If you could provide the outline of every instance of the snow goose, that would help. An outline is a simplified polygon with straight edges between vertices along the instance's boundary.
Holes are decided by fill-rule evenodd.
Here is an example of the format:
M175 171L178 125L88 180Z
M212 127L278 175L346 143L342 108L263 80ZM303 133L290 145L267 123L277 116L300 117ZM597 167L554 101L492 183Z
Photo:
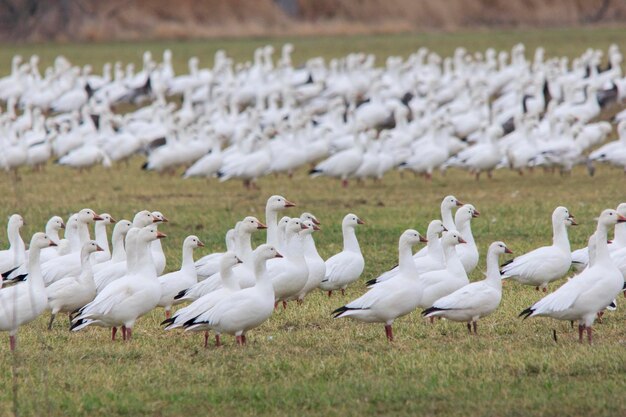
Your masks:
M78 331L90 325L112 328L112 339L115 339L116 328L122 326L123 339L131 340L133 326L138 318L155 308L161 296L161 286L157 278L155 266L151 258L150 243L156 239L167 237L157 230L156 225L150 225L138 230L134 233L135 229L131 229L127 235L136 234L134 247L128 247L128 258L131 262L128 273L123 277L110 284L101 291L92 302L80 309L78 314L73 320L72 331Z
M446 230L457 230L452 214L452 210L457 207L461 207L464 204L455 197L451 195L447 195L442 201L440 206L441 218L443 225ZM429 246L428 245L414 254L414 258L418 258L424 256L426 256L429 250Z
M0 251L0 271L3 277L7 278L11 272L25 262L25 245L20 234L20 230L25 223L21 215L17 214L13 214L9 219L7 226L7 236L9 243L9 249Z
M220 271L220 259L224 252L217 252L206 255L195 262L195 267L199 282ZM236 232L234 228L228 230L225 235L226 251L229 252L234 252L235 248L235 238Z
M49 307L51 310L51 317L48 326L48 330L51 330L56 315L60 312L68 312L71 326L72 312L84 306L93 300L96 295L96 288L93 279L93 273L91 264L89 260L91 254L103 250L96 241L89 241L83 247L81 251L81 271L79 277L66 277L56 281L46 288Z
M595 259L592 265L553 292L520 313L520 317L548 316L559 320L578 321L579 343L583 338L583 333L586 329L589 344L592 342L592 327L598 313L610 305L624 287L624 279L622 274L611 260L608 249L607 236L609 228L620 222L626 222L626 217L622 216L614 210L606 209L601 214L598 220L595 236Z
M394 279L382 282L373 287L361 297L333 311L334 318L350 317L360 321L371 323L384 323L386 336L389 341L393 341L392 325L394 320L410 313L418 306L418 302L421 297L421 287L418 282L418 275L412 257L412 246L424 240L417 231L409 229L402 234L399 240L399 272Z
M76 276L80 274L80 251L70 253L66 255L55 258L42 265L42 274L44 278L44 282L48 285L66 276ZM77 216L78 236L81 246L89 241L90 237L88 225L103 219L91 209L86 208L81 210Z
M326 268L326 264L319 254L315 245L312 233L321 229L316 223L318 221L311 215L311 220L303 220L302 217L307 217L305 212L301 217L301 219L307 228L299 233L303 234L303 251L308 270L308 276L307 281L303 288L299 292L297 300L300 304L306 295L318 287L325 276Z
M308 230L308 227L298 218L290 219L285 229L285 249L284 258L277 260L268 262L267 267L268 274L271 278L274 289L276 305L282 301L284 309L288 301L296 298L307 282L309 273L303 249L303 237L300 233Z
M162 246L160 239L157 239L152 242L151 247L152 259L153 257L155 267L157 272L157 276L160 276L163 272L165 268L166 264L166 258ZM157 220L153 222L157 224L170 222L160 211L155 211L150 214Z
M360 140L356 140L354 146L336 153L332 155L327 159L317 164L309 173L310 176L315 177L322 175L340 178L341 180L343 188L348 186L348 180L358 169L362 165L364 151L362 142Z
M241 288L247 288L254 285L255 281L252 266L252 254L251 235L256 231L268 228L255 217L248 216L238 223L235 229L236 233L235 252L242 261L242 265L238 265L233 271L236 280ZM186 289L181 290L175 297L176 300L194 300L221 287L223 281L219 272L207 278Z
M194 319L211 308L230 293L240 290L239 284L234 277L232 272L232 268L241 262L234 252L228 251L220 256L220 267L219 271L222 282L222 288L218 289L199 298L187 306L177 311L174 316L163 321L161 324L166 326L165 330L179 328L189 321ZM216 346L221 347L220 334L216 332ZM205 331L205 338L204 343L205 349L208 345L208 331Z
M194 265L193 256L193 250L199 247L204 247L204 243L196 236L192 235L186 238L183 243L182 254L182 261L181 268L177 271L166 274L159 277L159 281L161 285L161 297L159 301L158 306L165 308L166 319L170 317L171 307L175 302L174 298L180 291L190 287L197 282L197 276Z
M513 259L502 265L501 272L503 279L511 278L525 285L530 285L547 292L547 286L550 282L562 278L570 268L571 262L571 251L566 227L577 224L567 208L560 206L555 209L552 215L553 237L553 245L541 247Z
M287 225L291 219L291 217L287 216L283 216L278 222L278 228L277 226L278 234L278 243L277 248L280 252L281 251L285 248L286 244L286 233L285 233Z
M486 279L468 284L452 293L435 301L432 306L424 310L421 314L426 318L443 317L453 321L466 322L468 330L471 334L471 327L473 323L474 334L477 334L477 321L481 318L493 313L500 304L502 293L502 284L498 261L501 254L512 253L503 242L493 242L489 248L486 261L487 265Z
M235 335L238 345L246 345L246 332L257 327L267 320L272 315L274 304L274 292L271 279L266 270L266 261L276 257L282 257L272 245L264 244L256 248L253 254L254 272L257 282L253 287L234 292L226 296L207 311L185 324L186 330L211 329L219 333Z
M472 204L465 204L456 211L455 216L455 223L458 231L466 242L466 245L456 246L456 251L467 274L469 274L474 270L478 263L479 257L478 249L475 243L471 228L471 220L479 216L480 214Z
M418 274L434 270L445 269L445 260L443 250L440 243L439 236L442 232L447 231L441 220L434 220L429 223L426 238L429 249L427 256L416 258L414 260ZM371 286L395 277L399 271L399 266L397 265L392 269L383 273L378 277L367 282L366 285Z
M267 229L267 244L277 247L279 243L278 238L278 213L289 207L293 207L296 205L280 195L274 195L267 199L265 212Z
M459 244L465 244L466 242L458 231L452 231L444 232L441 243L443 248L446 267L440 270L431 271L420 275L418 279L420 285L422 289L422 295L419 301L419 307L426 308L432 306L433 302L444 296L445 296L468 284L469 280L455 248Z
M97 263L101 263L111 259L111 253L109 247L107 231L106 229L107 225L115 224L116 220L108 213L103 213L99 215L103 220L95 222L95 239L98 244L103 250L96 254L92 256L92 262Z
M57 245L43 233L35 233L32 238L30 244L30 253L28 263L29 279L25 282L0 290L0 308L3 312L0 315L0 331L9 331L10 345L11 352L16 349L16 334L20 326L34 320L46 309L48 302L42 277L40 267L40 250L46 247Z
M342 222L343 246L343 250L339 253L326 260L326 273L325 277L320 284L320 288L324 291L328 291L329 298L332 294L332 291L341 289L343 295L345 288L360 277L364 269L365 264L355 232L356 225L361 225L365 223L354 214L350 213L345 216Z

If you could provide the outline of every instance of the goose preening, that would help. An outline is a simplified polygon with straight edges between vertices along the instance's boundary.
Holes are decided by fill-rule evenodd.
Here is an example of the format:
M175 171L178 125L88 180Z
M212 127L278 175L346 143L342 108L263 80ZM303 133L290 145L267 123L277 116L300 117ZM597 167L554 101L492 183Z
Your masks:
M241 179L248 188L254 188L258 179L269 174L292 176L296 170L314 166L309 175L338 178L345 187L350 179L380 181L391 169L407 169L431 179L435 172L453 167L469 171L478 178L483 171L490 176L498 169L509 168L521 174L539 166L567 173L577 164L588 164L592 175L594 162L606 162L625 169L626 155L622 141L594 150L613 130L600 111L608 105L626 100L626 82L621 69L622 55L618 47L611 44L606 53L612 68L596 69L603 51L588 49L573 59L555 56L548 59L539 47L533 59L527 59L524 44L517 44L509 51L488 50L482 55L458 47L452 56L444 57L423 47L405 58L391 57L380 67L372 54L354 53L329 60L313 56L299 68L293 60L274 57L274 47L257 47L251 60L238 64L223 51L216 53L213 68L201 68L197 57L190 57L187 73L174 75L171 50L164 53L161 61L146 51L141 69L136 72L133 64L105 62L101 75L92 74L91 65L80 67L59 56L51 67L41 71L36 56L23 65L16 55L9 75L0 80L0 99L6 103L6 111L0 117L0 167L17 178L21 166L43 167L50 159L62 166L83 170L99 164L112 168L138 154L146 157L144 169L162 173L185 169L184 178L217 177L222 181ZM128 104L123 115L115 109L122 103ZM626 117L622 111L614 119L619 123Z
M334 318L350 317L363 322L369 322L384 323L386 336L389 341L393 341L393 334L392 325L394 320L411 312L418 307L422 294L422 287L419 282L417 271L412 258L412 247L425 239L417 231L410 229L402 234L399 240L399 272L394 278L377 284L361 297L333 311Z
M622 274L612 261L608 249L607 237L609 229L619 223L626 222L626 218L613 209L606 209L600 215L595 233L595 245L594 262L586 269L553 292L519 314L525 318L537 316L551 317L559 320L578 321L579 342L583 342L583 334L586 330L589 343L592 343L592 327L598 313L611 304L616 297L624 289L624 279Z
M342 222L343 246L343 250L326 260L326 272L325 277L320 284L320 288L331 296L333 291L340 289L343 295L348 285L358 280L364 270L365 262L357 239L355 230L358 225L362 225L365 223L354 214L350 213L345 216Z
M44 283L41 272L39 255L41 250L47 247L57 245L52 240L43 233L39 232L34 234L30 242L29 248L30 252L28 262L28 271L29 277L27 281L10 287L1 289L0 292L0 308L3 312L0 316L0 330L9 332L10 344L11 351L15 350L16 346L16 335L20 326L36 319L48 307L48 300Z
M502 285L499 267L499 257L504 254L509 254L513 252L502 242L495 242L490 245L487 255L487 271L485 280L470 283L449 294L433 302L432 306L422 311L422 315L427 318L436 317L442 317L454 321L467 323L468 332L472 332L472 325L474 334L477 334L477 324L478 320L494 312L500 304L502 293Z
M501 266L502 279L511 278L525 285L531 285L546 292L548 284L553 281L562 278L570 268L572 260L570 245L567 232L567 227L578 224L567 208L560 206L555 209L552 215L553 245L541 247L508 261Z

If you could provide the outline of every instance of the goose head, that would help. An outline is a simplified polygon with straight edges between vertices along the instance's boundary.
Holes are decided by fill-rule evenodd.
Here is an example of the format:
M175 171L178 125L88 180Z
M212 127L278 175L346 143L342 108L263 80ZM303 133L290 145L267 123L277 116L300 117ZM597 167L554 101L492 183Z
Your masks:
M103 251L103 249L98 245L96 241L92 240L87 242L83 245L83 246L81 250L81 257L85 256L91 253L98 251Z
M93 223L96 221L100 221L104 219L101 217L95 212L91 209L86 208L84 209L83 209L78 213L77 218L78 222L85 223L83 224Z
M626 217L626 203L621 203L617 206L616 210L619 214L625 217Z
M50 239L46 234L41 232L37 232L32 236L30 244L30 248L36 248L41 249L52 246L57 246L57 244Z
M601 214L598 220L598 226L603 226L607 228L613 226L618 223L622 223L626 222L626 217L619 214L616 210L610 209L605 209Z
M238 228L239 233L251 233L257 230L267 229L267 226L259 221L256 217L252 216L247 216L239 223Z
M136 214L133 219L133 226L140 228L147 226L151 224L159 221L149 210L144 210L137 213Z
M46 230L57 231L62 230L60 229L65 229L65 224L60 216L52 216L48 221L46 225Z
M149 225L139 230L137 237L137 242L150 242L159 239L166 238L164 237L168 236L159 231L157 225Z
M304 220L303 222L301 218L302 223L308 228L302 230L301 234L312 234L313 232L321 230L321 228L311 220Z
M451 210L458 206L459 207L463 205L464 204L455 197L451 195L447 195L442 201L441 206L446 209Z
M411 246L413 246L421 242L425 244L428 240L424 237L417 231L413 229L408 229L404 231L400 238L400 243L401 245L405 244Z
M155 222L158 223L166 223L170 221L159 211L155 211L151 213L152 215L156 220Z
M199 247L203 247L205 246L203 242L196 236L194 235L190 235L185 239L183 243L183 247L187 248L191 248L194 249Z
M358 225L362 225L365 223L359 217L354 214L350 213L345 216L342 222L342 227L355 227Z
M467 243L462 237L458 231L452 230L453 231L444 232L442 238L442 245L445 246L455 246L459 244L462 244Z
M262 244L253 251L253 255L255 259L265 261L274 258L281 258L283 257L274 246L267 244Z
M455 214L455 224L459 225L469 221L473 218L478 217L480 214L473 205L469 204L465 204L459 208Z
M448 231L448 230L444 225L442 221L438 219L435 219L430 222L428 227L427 230L427 236L439 235L444 232Z
M116 221L110 214L106 213L103 213L98 216L101 217L102 222L107 225L114 224L116 223Z
M267 201L266 208L272 211L281 211L287 208L296 206L296 205L285 198L279 195L275 195L270 197Z
M504 243L500 241L496 241L491 244L489 248L489 253L494 253L498 255L507 254L511 254L513 253Z
M321 224L319 220L312 214L308 212L305 212L301 214L300 219L303 221L310 221L314 224L319 226Z
M307 230L309 228L298 218L293 218L288 221L288 222L285 228L285 234L288 236L292 235L297 234L301 231Z
M223 254L220 260L220 270L222 271L226 271L229 269L242 262L236 255L234 252L230 251Z
M562 206L558 206L554 211L552 215L552 220L553 224L557 224L560 222L564 222L568 226L574 226L578 224L575 220L574 216L570 213L568 209Z
M14 214L10 216L8 223L8 229L14 230L18 230L25 225L25 222L22 216L18 214Z
M113 235L120 234L123 236L127 234L129 230L133 227L133 224L129 221L124 219L117 222L113 230Z

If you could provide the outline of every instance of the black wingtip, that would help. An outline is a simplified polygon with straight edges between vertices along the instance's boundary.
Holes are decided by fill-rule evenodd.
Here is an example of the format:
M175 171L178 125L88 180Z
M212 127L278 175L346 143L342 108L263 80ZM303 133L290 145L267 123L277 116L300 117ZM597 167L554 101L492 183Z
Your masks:
M181 291L173 298L176 300L180 299L186 295L187 290L186 289Z
M343 306L338 308L331 313L332 316L333 314L333 318L339 318L337 317L346 311L350 309L345 306Z
M159 324L162 326L166 326L170 324L174 323L176 317L175 316L166 319Z
M524 320L530 316L534 311L533 309L532 311L532 307L529 307L521 312L518 316L519 317L523 317Z
M217 175L218 178L222 178L224 175L224 174L221 170L219 171L218 171L216 175Z
M422 311L421 314L424 317L431 313L444 310L446 309L438 308L433 306Z
M12 273L20 267L18 266L16 266L16 267L0 274L1 275L3 279L7 279L11 273Z
M513 259L511 259L507 261L500 265L500 268L504 268L506 266L510 264L515 260Z
M80 319L70 325L70 330L73 330L79 326L85 323L86 320L84 319Z
M321 173L322 171L318 169L311 169L308 174L308 175L312 175L317 173Z
M371 286L376 284L377 283L377 279L375 279L377 278L366 281L366 286Z
M20 282L25 281L28 275L27 273L25 274L21 274L12 279L12 281L16 282Z

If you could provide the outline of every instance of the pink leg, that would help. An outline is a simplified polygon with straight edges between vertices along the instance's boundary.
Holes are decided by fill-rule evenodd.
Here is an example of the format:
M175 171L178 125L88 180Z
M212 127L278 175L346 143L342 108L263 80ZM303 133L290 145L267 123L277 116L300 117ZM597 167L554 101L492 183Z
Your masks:
M345 289L342 288L341 291L342 296L346 295L345 294Z
M393 340L393 336L392 325L385 325L385 330L386 336L389 342L392 342Z
M274 310L276 310L279 302L277 301L275 301L274 306Z
M588 340L589 344L592 344L592 327L590 326L588 327L586 327Z
M167 318L168 320L171 316L171 312L170 310L166 310L165 313L166 320Z
M342 187L347 188L348 186L348 181L349 180L345 179L343 180L342 181Z
M579 343L582 343L583 341L583 334L585 327L584 325L580 324L578 326L579 339Z
M328 293L328 294L329 299L332 295L332 290L329 290Z
M545 293L547 293L547 287L545 287L541 290Z
M475 321L473 323L473 327L474 333L476 336L477 332L477 322Z
M220 347L222 346L220 336L221 335L217 334L215 336L215 345L216 347ZM208 336L208 331L207 334Z
M126 326L123 325L121 328L123 339L125 342L127 339L127 331Z
M469 321L467 324L468 333L471 334L472 332L471 324Z
M10 349L11 351L15 351L16 345L16 339L14 335L11 335L9 336L10 340Z
M208 346L208 341L209 333L210 332L206 331L204 333L204 347L207 348Z
M241 336L243 345L246 345L247 341L246 336L245 334L241 334L243 335Z
M434 317L429 317L429 321L431 325L432 324L434 323Z
M236 341L238 345L243 345L243 341L242 336L236 336Z
M117 327L112 327L111 332L111 340L114 341L116 340Z
M283 300L282 303L283 309L286 310L287 308L287 301Z
M127 328L126 331L127 335L127 339L129 342L132 338L132 328Z

